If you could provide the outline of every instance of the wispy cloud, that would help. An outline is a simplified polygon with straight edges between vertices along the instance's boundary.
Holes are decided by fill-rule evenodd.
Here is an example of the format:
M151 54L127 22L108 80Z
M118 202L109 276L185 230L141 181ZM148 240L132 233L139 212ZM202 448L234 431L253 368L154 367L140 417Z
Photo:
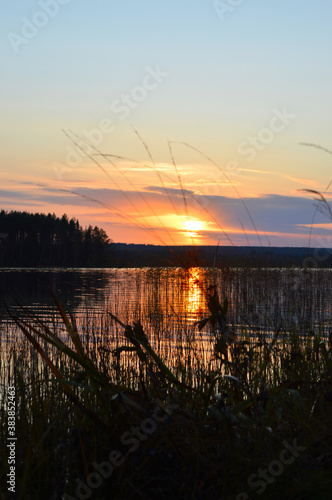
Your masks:
M300 184L308 185L313 187L317 187L317 183L314 179L310 179L293 176L280 172L264 170L253 169L243 168L239 168L238 171L248 172L266 175L270 175L284 178Z
M179 188L165 188L157 186L148 186L144 189L147 191L163 194L168 195L168 194L182 196L183 194L186 195L193 195L194 191L186 189L183 190L183 191Z

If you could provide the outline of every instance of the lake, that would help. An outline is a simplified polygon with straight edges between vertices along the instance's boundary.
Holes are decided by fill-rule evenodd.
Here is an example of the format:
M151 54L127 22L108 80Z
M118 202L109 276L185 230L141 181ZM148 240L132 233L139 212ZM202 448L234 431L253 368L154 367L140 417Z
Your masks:
M226 297L229 301L228 322L239 334L246 332L251 335L269 335L277 331L295 331L300 334L319 333L327 336L331 328L332 294L332 270L302 269L223 269L191 268L187 270L176 268L145 268L141 269L1 269L0 274L0 294L16 314L23 315L15 300L31 312L39 315L43 320L54 324L57 317L51 291L58 297L63 306L75 316L81 335L92 333L96 336L103 336L109 328L118 335L119 329L110 319L107 310L126 323L132 323L139 319L150 336L177 338L183 330L197 336L198 328L193 324L209 313L206 299L208 288L215 284L221 301ZM1 300L1 339L9 341L18 336L17 332ZM202 339L209 339L210 333L207 327L200 335Z

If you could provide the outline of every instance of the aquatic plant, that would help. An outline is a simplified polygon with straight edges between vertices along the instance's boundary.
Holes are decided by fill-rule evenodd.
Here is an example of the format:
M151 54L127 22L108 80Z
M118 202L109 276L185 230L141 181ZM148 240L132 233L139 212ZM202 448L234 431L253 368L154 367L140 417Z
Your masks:
M116 324L122 328L123 336L116 339L117 345L94 343L84 345L75 325L75 321L54 296L63 332L56 331L24 307L20 307L21 314L9 309L13 320L26 337L26 342L12 344L7 354L2 350L2 362L7 363L6 371L1 372L3 387L7 383L5 377L12 376L17 390L17 456L18 498L29 499L77 498L78 484L85 484L98 465L108 459L112 450L118 450L123 460L108 479L103 479L97 488L90 488L95 499L114 498L206 498L234 498L242 492L252 495L257 492L248 479L260 468L267 468L281 453L287 443L297 443L302 450L289 468L285 466L282 472L268 489L268 498L278 499L282 490L289 499L307 498L322 499L331 486L329 462L332 439L330 425L332 416L331 393L331 344L322 337L310 336L303 343L295 331L276 332L272 339L255 339L246 335L230 338L231 327L227 320L227 299L220 303L217 291L211 288L207 296L210 315L197 324L197 328L210 330L215 347L214 357L195 359L195 344L190 361L185 351L172 366L167 366L158 352L153 349L141 323L126 324L109 311L110 329ZM1 405L1 453L5 457L6 427L5 406ZM9 467L2 461L1 475L3 480Z

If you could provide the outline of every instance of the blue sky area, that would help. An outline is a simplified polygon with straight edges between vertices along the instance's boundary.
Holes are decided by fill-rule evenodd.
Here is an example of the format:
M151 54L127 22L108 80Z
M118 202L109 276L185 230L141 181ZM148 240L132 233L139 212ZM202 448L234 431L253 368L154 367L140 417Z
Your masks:
M223 1L183 0L102 1L72 0L0 1L1 107L0 208L62 213L79 218L82 223L103 226L114 241L159 243L153 234L172 234L177 243L187 243L194 236L199 244L227 244L225 233L237 244L258 244L256 232L240 198L249 206L264 244L284 246L307 246L314 208L312 196L300 189L322 190L330 200L331 155L321 149L300 145L305 142L331 149L332 101L331 41L332 2L327 1L227 0ZM317 245L328 245L331 224L326 216L316 217L312 233ZM110 157L96 156L97 152L122 156L109 163ZM188 211L183 203L181 184L187 191ZM92 198L89 204L79 196L84 192ZM149 233L140 229L145 223L154 230ZM102 192L103 205L93 202ZM152 200L154 209L150 211L148 198ZM128 207L128 196L135 202Z

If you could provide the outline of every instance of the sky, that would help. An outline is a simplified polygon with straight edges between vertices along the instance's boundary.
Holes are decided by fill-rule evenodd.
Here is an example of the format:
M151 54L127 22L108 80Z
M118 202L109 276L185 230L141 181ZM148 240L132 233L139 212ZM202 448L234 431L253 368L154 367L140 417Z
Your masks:
M315 194L304 190L320 191L328 203L332 195L331 178L332 72L331 59L332 37L332 3L327 0L281 2L277 0L120 0L0 0L0 141L0 209L74 216L84 225L104 227L112 241L130 243L277 246L304 246L331 247L331 224L327 204L314 202Z

